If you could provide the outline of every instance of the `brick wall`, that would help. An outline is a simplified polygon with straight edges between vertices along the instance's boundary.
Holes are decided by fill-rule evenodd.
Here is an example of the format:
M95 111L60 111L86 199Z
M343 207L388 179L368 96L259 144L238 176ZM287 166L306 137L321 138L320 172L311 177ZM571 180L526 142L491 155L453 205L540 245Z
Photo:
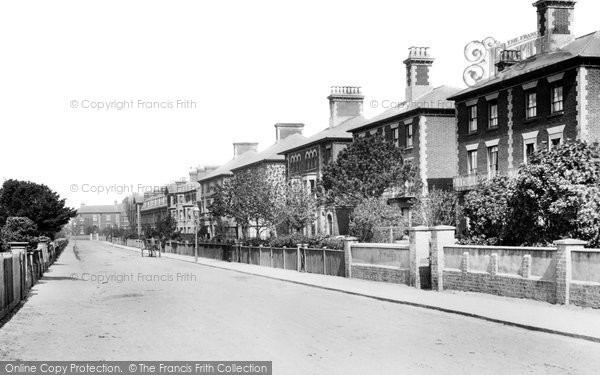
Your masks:
M454 177L457 166L456 147L455 117L427 117L427 140L426 144L427 150L427 179L450 178Z
M371 265L352 265L352 277L355 278L373 281L395 283L409 285L409 270L405 269L400 269L395 267L391 267Z
M525 298L555 303L556 299L556 287L555 282L529 279L525 279L516 275L497 275L493 276L488 273L482 272L462 272L458 270L444 270L443 275L444 289L458 290L491 294L508 297L519 298Z
M578 306L587 307L591 307L600 308L600 284L577 282L572 282L570 285L570 303Z
M596 68L587 68L587 101L586 99L587 114L588 136L590 141L600 142L600 69Z

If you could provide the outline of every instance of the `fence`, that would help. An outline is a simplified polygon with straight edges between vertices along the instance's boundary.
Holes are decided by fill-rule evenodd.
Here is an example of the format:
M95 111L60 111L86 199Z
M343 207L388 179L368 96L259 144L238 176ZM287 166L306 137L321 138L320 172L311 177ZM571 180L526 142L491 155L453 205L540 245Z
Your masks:
M27 249L27 243L11 243L11 252L0 252L0 320L11 312L27 295L30 288L42 277L44 273L56 260L67 245L68 241L64 239L60 239L53 242L47 243L45 242L39 243L36 249Z
M319 249L302 246L295 248L285 248L269 247L235 246L233 249L233 261L237 262L281 269L294 270L302 272L345 277L345 259L343 250L328 249L326 248Z

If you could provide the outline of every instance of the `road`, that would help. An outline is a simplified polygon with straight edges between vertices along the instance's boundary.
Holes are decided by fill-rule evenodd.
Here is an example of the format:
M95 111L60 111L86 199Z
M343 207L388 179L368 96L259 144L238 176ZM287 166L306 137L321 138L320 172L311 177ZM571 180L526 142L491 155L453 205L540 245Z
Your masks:
M75 252L71 244L39 284L34 287L28 301L0 330L0 360L273 360L274 374L392 374L412 373L463 374L514 374L519 373L590 374L600 372L600 344L543 333L534 332L456 315L385 302L163 258L142 258L136 253L98 242L79 241Z

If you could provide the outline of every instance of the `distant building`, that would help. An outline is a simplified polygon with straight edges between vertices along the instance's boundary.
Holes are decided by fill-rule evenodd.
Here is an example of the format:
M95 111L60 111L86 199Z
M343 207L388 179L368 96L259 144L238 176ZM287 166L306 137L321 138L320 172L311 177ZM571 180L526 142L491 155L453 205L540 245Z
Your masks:
M77 215L74 222L75 228L75 232L81 235L92 233L101 233L106 229L111 227L118 228L123 228L129 225L121 205L115 201L113 205L89 205L82 204L77 211Z
M459 191L471 190L482 179L487 179L499 174L513 175L520 165L527 162L530 155L537 149L554 147L569 139L573 140L600 141L600 31L577 38L573 36L575 1L540 0L535 3L538 23L538 37L534 43L534 55L521 60L520 51L512 50L502 51L496 75L487 80L454 95L449 99L455 101L457 114L458 166L453 188Z
M194 207L197 207L197 200L196 196L199 185L198 181L187 181L183 179L165 187L166 189L167 203L169 215L174 218L176 222L176 230L182 233L194 233L194 229L197 221L195 214Z
M225 181L234 174L230 171L243 163L249 158L257 153L258 143L233 143L234 152L234 156L231 160L206 174L198 179L200 194L199 204L200 212L200 231L205 233L206 236L212 238L217 234L218 230L222 230L228 238L237 238L237 225L233 219L224 217L220 218L213 217L209 209L214 200L213 196L214 190L217 186L222 186ZM217 228L218 224L223 228Z
M407 76L405 101L366 121L361 125L350 130L355 138L366 137L382 137L385 141L390 142L403 151L403 160L412 164L416 167L420 181L426 191L430 188L452 190L452 182L457 166L455 118L454 103L445 99L449 96L456 93L459 89L447 86L434 87L430 81L430 73L434 60L427 47L410 47L408 58L404 61ZM408 199L403 199L395 194L388 194L390 198L395 199L404 212L408 212L410 205Z
M167 197L165 193L165 189L152 192L146 192L144 195L144 200L140 210L141 228L143 232L145 228L157 229L159 222L165 218L168 214L167 201Z
M288 148L279 152L286 158L287 174L288 180L295 180L303 184L316 194L317 182L321 179L324 167L336 159L340 151L347 147L353 138L349 130L361 125L364 121L362 114L364 97L361 92L360 87L348 86L335 86L331 88L331 93L328 97L330 110L329 126L322 131L308 138L299 144ZM306 235L314 235L320 233L331 235L348 234L348 210L324 206L317 209L315 222L303 230Z
M123 229L129 229L135 232L138 236L142 234L141 229L142 229L141 222L141 209L143 205L144 200L144 196L140 194L132 194L124 199L122 203L122 207L124 215L127 219L129 223L128 227Z

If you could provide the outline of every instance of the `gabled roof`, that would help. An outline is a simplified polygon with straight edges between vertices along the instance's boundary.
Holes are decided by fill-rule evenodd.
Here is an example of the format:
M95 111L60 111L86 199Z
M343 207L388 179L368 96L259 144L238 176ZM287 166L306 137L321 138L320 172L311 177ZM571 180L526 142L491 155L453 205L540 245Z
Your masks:
M500 72L490 79L478 83L464 90L457 93L452 97L449 97L450 100L455 100L465 96L468 94L504 81L527 74L546 67L579 57L590 58L600 58L600 30L580 37L563 47L553 52L534 55Z
M92 205L90 206L86 205L82 206L77 210L78 214L95 214L106 213L104 214L113 213L121 213L121 205L119 204L117 205Z
M294 134L280 140L268 148L261 152L255 154L246 159L235 167L230 169L233 171L253 165L258 163L271 161L272 162L285 161L285 156L279 153L287 149L292 148L304 143L307 139L306 137L301 134Z
M363 116L356 116L345 121L332 128L328 128L308 138L303 142L297 145L280 151L279 154L284 155L325 141L336 140L341 140L352 141L353 137L349 130L363 124L365 120Z
M439 86L441 87L434 88L421 96L409 102L403 102L368 120L350 130L353 133L364 130L375 124L397 117L399 117L412 111L421 109L425 111L430 110L447 110L454 113L454 102L447 100L450 95L457 93L460 89L449 86Z
M253 156L257 154L254 150L249 150L244 153L236 158L232 159L219 167L202 178L197 181L200 182L204 182L215 178L221 176L228 176L233 175L231 171L239 166L244 164L246 160Z

